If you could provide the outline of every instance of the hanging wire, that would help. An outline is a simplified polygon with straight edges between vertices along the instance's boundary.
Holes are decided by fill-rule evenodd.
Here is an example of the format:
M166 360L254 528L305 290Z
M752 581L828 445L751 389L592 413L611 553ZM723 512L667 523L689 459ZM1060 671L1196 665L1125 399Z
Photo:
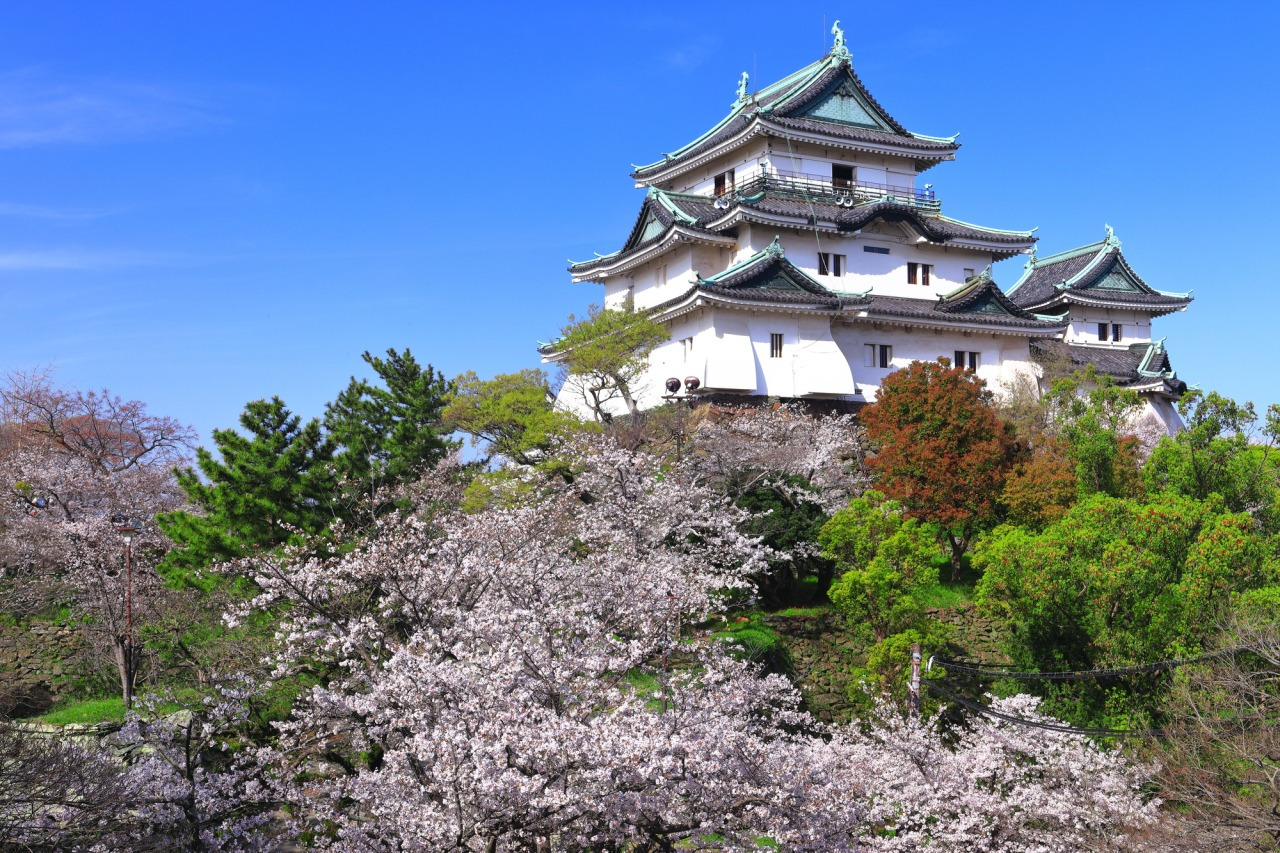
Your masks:
M1187 659L1174 659L1127 667L1078 671L1038 672L1008 670L985 666L972 666L958 662L934 659L933 664L946 668L950 672L970 674L986 678L1004 678L1026 680L1067 681L1114 677L1173 669L1182 666L1228 657L1240 652L1253 650L1249 647L1234 647Z
M997 711L954 693L947 689L937 682L926 679L921 682L940 696L982 715L1028 727L1075 735L1101 737L1165 737L1165 729L1128 729L1078 728L1066 725L1034 721Z

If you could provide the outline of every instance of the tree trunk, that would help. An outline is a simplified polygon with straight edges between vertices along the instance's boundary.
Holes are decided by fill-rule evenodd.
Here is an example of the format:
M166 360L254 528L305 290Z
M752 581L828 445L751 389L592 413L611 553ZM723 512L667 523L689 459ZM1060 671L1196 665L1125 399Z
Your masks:
M950 548L950 560L952 571L950 580L953 584L960 580L963 566L962 558L967 549L970 536L966 535L957 537L948 530L946 535Z
M124 637L113 637L112 642L113 657L116 663L122 694L122 698L127 709L131 708L134 694L134 670L132 650Z

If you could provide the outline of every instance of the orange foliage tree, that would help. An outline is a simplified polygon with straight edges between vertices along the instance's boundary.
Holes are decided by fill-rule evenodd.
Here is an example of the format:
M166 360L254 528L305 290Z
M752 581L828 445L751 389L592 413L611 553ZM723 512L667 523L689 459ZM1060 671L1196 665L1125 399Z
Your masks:
M962 557L980 528L995 519L1006 474L1015 460L1017 446L1011 429L998 416L986 383L971 372L954 367L944 358L934 362L916 362L885 377L876 402L862 411L859 417L878 453L869 463L878 477L878 488L903 506L909 516L937 524L949 548L953 581L959 577Z

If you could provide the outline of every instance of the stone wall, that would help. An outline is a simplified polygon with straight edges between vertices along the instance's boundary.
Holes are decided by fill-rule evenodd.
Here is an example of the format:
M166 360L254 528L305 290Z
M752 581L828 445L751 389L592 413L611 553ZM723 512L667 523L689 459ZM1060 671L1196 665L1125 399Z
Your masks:
M52 705L60 693L66 689L69 675L77 668L84 655L85 647L81 633L78 628L34 621L22 626L0 626L0 717L19 717L42 713Z

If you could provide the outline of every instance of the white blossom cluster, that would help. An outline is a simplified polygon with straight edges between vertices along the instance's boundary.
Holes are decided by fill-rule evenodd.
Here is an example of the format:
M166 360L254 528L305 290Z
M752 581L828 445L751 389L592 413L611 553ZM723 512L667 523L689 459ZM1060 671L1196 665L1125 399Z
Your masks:
M454 511L449 490L440 489L434 512L388 523L362 548L334 559L260 564L261 607L287 607L281 667L336 663L342 674L299 706L268 760L293 762L277 796L297 804L293 828L336 850L615 849L646 843L661 849L758 849L764 838L789 850L886 849L1043 850L1105 847L1123 828L1151 821L1155 806L1138 795L1147 772L1076 737L979 722L952 748L944 746L934 723L907 722L886 710L870 729L824 729L800 711L793 686L780 676L765 676L689 627L709 617L769 555L736 530L740 518L721 496L652 458L602 443L577 451L572 479L532 499L470 515ZM1006 710L1035 718L1032 699L1006 700Z
M140 748L124 772L131 797L120 813L129 817L98 848L259 850L297 842L337 851L564 850L954 850L1137 849L1135 831L1154 821L1156 804L1141 794L1151 771L1080 737L979 719L943 739L940 720L908 721L887 707L861 727L824 727L802 711L798 694L785 677L763 674L705 631L771 555L738 529L743 516L700 475L599 439L569 451L571 475L510 492L505 503L471 514L462 511L456 470L445 464L424 487L417 513L389 519L338 556L246 560L262 593L229 621L263 609L280 615L276 674L323 673L322 684L303 695L269 747L234 742L251 684L192 714L134 722L122 738ZM1021 696L996 703L1003 712L1039 721L1036 701Z

